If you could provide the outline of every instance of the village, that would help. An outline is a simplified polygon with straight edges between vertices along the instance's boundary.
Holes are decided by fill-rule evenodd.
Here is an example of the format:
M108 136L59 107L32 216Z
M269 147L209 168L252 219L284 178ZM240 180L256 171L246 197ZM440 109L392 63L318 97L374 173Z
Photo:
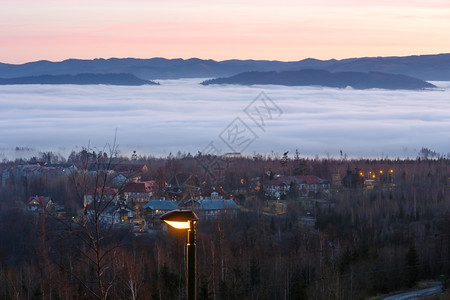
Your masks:
M365 174L358 169L352 170L349 164L344 174L325 174L330 180L311 174L305 175L286 175L273 172L271 168L264 167L262 175L250 178L241 175L238 184L231 188L225 188L219 180L212 181L205 175L214 175L206 172L182 172L173 174L169 177L163 176L161 166L156 170L155 177L143 180L141 176L148 177L150 163L129 160L124 162L104 164L97 162L52 163L48 161L23 162L16 164L3 164L0 175L2 188L6 189L20 182L27 185L27 190L31 190L35 182L42 183L74 182L81 177L85 179L83 187L75 192L80 195L68 216L66 207L75 203L65 203L64 199L68 199L71 195L57 194L26 194L24 198L14 203L22 203L23 208L30 212L43 212L50 213L60 218L73 218L82 214L91 217L97 214L103 224L129 228L135 234L142 234L161 227L160 216L169 211L179 209L187 209L195 211L202 221L223 216L235 218L239 212L255 210L254 201L258 201L263 204L255 206L267 215L281 216L287 213L288 205L294 204L300 211L298 222L304 225L314 225L316 210L328 210L333 207L343 190L353 190L358 189L370 192L374 189L392 190L395 186L393 169L376 171L369 171ZM194 158L184 158L190 167L194 166L201 170L202 165L197 163ZM98 177L104 177L102 183L97 182ZM42 185L36 190L47 190ZM290 173L284 167L277 169Z
M375 295L413 287L421 280L436 280L442 277L442 286L446 285L445 276L450 267L447 255L450 244L448 228L450 221L450 165L445 158L432 159L422 156L410 160L386 159L306 158L297 152L293 155L260 155L242 156L235 153L219 156L179 153L162 158L147 157L134 153L129 157L84 149L65 158L49 153L25 160L3 161L0 165L0 262L14 267L1 270L0 289L9 294L16 290L31 297L34 291L57 297L85 297L93 281L96 285L107 283L113 295L128 299L130 294L151 295L150 299L178 299L185 294L184 234L171 229L161 220L161 216L169 211L188 210L196 213L199 299L222 299L275 298L281 294L291 299L310 297L314 299L349 298L368 298Z

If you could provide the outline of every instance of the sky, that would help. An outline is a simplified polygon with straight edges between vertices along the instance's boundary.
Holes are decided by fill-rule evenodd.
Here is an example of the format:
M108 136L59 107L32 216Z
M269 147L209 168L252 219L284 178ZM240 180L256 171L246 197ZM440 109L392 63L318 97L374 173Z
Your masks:
M396 90L362 90L307 87L265 86L204 86L199 84L200 79L181 79L177 80L161 80L159 86L140 86L136 87L95 85L80 86L74 85L10 85L0 86L0 160L32 156L41 151L51 151L67 158L70 152L85 147L100 149L117 139L118 148L122 155L130 157L133 150L139 155L166 156L180 152L219 154L238 152L249 155L255 154L280 155L288 150L292 155L297 148L302 156L339 158L341 149L348 157L359 158L416 158L422 146L450 158L449 144L450 136L450 82L433 82L440 88L433 90L416 91ZM16 147L29 150L14 151ZM255 114L255 107L259 109L260 115Z
M39 60L59 61L70 58L88 59L118 57L150 58L154 57L177 58L189 58L194 57L219 60L232 59L261 59L293 61L310 57L322 59L374 56L396 56L445 53L450 52L450 2L446 0L339 0L283 0L279 1L249 0L212 1L208 0L124 0L0 0L0 62L17 64Z

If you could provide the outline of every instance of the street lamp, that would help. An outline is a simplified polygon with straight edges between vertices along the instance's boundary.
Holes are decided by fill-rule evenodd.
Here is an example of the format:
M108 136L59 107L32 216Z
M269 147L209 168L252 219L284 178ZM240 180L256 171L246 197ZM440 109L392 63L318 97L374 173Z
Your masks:
M173 210L161 215L160 219L167 223L169 225L177 229L187 229L186 260L186 280L187 300L195 300L196 298L196 228L195 228L198 218L196 214L191 210L180 210Z

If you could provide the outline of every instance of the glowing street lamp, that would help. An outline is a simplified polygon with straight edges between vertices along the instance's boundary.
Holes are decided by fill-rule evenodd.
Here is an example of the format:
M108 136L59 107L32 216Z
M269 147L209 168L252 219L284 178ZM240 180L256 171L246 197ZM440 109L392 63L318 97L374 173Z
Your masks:
M169 225L177 229L187 229L186 259L186 280L187 300L195 300L196 298L196 228L195 228L198 218L196 214L191 210L178 210L170 211L160 216L160 218Z

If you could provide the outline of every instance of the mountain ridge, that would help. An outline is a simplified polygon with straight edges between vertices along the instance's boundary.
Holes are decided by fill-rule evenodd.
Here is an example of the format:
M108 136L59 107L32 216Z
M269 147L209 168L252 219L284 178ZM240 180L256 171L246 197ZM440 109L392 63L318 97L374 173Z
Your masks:
M274 72L276 71L262 72L257 71L241 73L230 77L212 79L201 82L202 85L221 84L260 85L272 84L276 85L295 86L317 86L337 88L344 88L351 87L355 89L370 89L374 88L395 90L395 89L418 90L436 88L434 85L422 80L409 76L398 74L393 74L378 72L330 72L326 70L314 69L303 69L305 70Z
M129 86L152 85L159 85L156 82L139 78L132 74L126 73L109 73L105 74L87 73L82 73L74 75L69 74L53 75L45 75L29 76L9 78L0 78L0 85L9 85L32 84L65 84L88 85L95 85L99 84Z
M412 76L423 80L450 81L450 53L437 54L402 56L372 57L321 60L312 58L308 58L297 61L259 60L249 59L245 60L233 59L218 61L207 59L194 58L184 59L179 58L171 59L156 57L147 59L137 58L98 58L89 60L85 59L69 59L58 62L44 60L19 64L10 64L0 63L0 78L7 78L46 75L59 75L68 74L73 75L81 73L129 73L146 80L163 79L196 78L207 78L226 77L249 71L290 71L304 69L321 69L333 72L344 72L348 71L363 72L373 71Z

